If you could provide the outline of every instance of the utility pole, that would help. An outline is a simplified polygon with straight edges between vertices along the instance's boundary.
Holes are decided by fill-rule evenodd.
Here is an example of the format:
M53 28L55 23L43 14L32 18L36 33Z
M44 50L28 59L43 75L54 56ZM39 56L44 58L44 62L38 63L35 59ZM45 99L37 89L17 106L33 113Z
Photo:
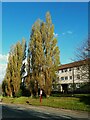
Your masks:
M73 80L73 87L72 92L72 96L74 96L74 68L72 68L72 72Z

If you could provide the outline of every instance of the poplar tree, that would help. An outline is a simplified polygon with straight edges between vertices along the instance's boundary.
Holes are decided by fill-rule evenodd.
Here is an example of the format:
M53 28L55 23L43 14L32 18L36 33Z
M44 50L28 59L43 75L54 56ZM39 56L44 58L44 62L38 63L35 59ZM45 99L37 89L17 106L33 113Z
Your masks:
M23 79L24 78L27 71L26 70L26 63L27 65L26 60L26 47L27 47L25 39L22 39L21 45L22 47L22 61L21 72L20 70L21 74L21 78ZM24 80L21 81L24 83Z
M14 92L14 96L18 96L17 95L20 89L20 85L21 81L20 71L22 63L22 47L20 43L21 42L18 42L15 47L14 49L13 60L13 65L14 63L13 70L13 84Z
M20 89L21 79L21 73L20 69L21 71L22 62L24 55L23 45L19 42L18 42L14 45L13 45L9 53L9 57L7 67L6 74L3 82L3 86L2 86L4 90L3 90L7 97L8 96L13 96L14 97L19 95L21 91Z
M30 69L28 70L32 69L31 70L30 74L31 72L31 76L30 85L32 90L31 91L35 92L36 96L38 96L38 87L40 87L42 79L41 81L41 71L44 60L44 54L42 45L42 41L40 29L41 21L39 20L37 20L33 26L32 29L31 37L30 40L28 53L29 59L28 57L29 63Z
M14 46L12 46L9 53L8 62L6 72L2 85L2 89L3 93L5 96L9 96L12 97L13 95L13 88L12 83L13 79L12 81L13 77L13 72L12 61L13 47Z
M52 23L51 17L49 12L47 12L46 15L46 22L44 23L42 23L41 31L42 35L43 46L45 61L43 68L44 69L45 81L44 91L45 91L47 98L50 94L52 89L52 82L55 78L56 80L56 75L55 73L58 69L58 65L60 64L59 55L60 52L58 47L57 44L57 40L54 36L54 25Z
M57 71L59 63L59 49L57 45L57 40L54 36L54 25L52 24L51 17L49 12L47 12L46 17L46 22L41 22L40 20L36 21L32 28L32 32L31 33L28 54L29 58L28 59L29 61L28 66L29 64L29 68L31 75L31 77L29 77L30 82L31 80L32 85L33 86L29 88L31 89L32 87L36 94L38 93L38 88L43 89L47 97L50 95L52 89L52 83L53 79L56 79L56 75L55 72Z
M28 49L27 60L27 76L25 82L25 89L30 92L32 98L33 94L33 87L34 89L33 84L35 82L31 81L31 63L30 62L31 58L30 49L28 45Z
M20 73L21 71L21 76L22 82L20 87L22 91L22 95L25 95L26 93L26 87L25 86L27 73L27 63L26 50L27 47L25 39L23 37L22 41L21 46L22 44L22 51L23 49L22 54L22 64L21 69Z

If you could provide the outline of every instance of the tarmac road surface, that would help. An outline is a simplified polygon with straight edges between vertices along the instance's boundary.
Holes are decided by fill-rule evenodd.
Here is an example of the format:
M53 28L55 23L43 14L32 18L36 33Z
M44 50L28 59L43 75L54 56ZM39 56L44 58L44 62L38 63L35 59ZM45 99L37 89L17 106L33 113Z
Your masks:
M33 107L30 108L17 105L10 105L2 104L4 105L0 105L0 109L2 106L2 120L88 120L88 118L81 118L81 119L76 117L76 119L74 115L74 117L67 115L60 114L56 114L56 111L52 112L48 112L48 109L47 111L42 109L41 111L41 109L37 109L37 107L33 108Z

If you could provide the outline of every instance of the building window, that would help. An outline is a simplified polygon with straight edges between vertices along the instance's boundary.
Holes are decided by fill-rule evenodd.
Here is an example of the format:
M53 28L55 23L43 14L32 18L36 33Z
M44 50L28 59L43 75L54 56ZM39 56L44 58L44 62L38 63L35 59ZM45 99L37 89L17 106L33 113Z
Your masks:
M71 68L69 68L69 71L71 71Z
M70 85L69 83L68 88L71 88L71 84Z
M67 72L67 69L65 69L65 72Z
M63 73L64 72L62 68L61 72Z
M80 84L78 84L80 83L76 84L76 88L80 88Z
M78 73L77 75L77 79L80 79L80 75Z
M68 80L68 77L66 75L65 80Z
M64 77L61 77L61 80L64 80Z
M77 66L77 70L80 70L79 66L78 68Z
M60 70L59 73L62 73L62 70Z
M70 79L72 79L72 76L70 76Z

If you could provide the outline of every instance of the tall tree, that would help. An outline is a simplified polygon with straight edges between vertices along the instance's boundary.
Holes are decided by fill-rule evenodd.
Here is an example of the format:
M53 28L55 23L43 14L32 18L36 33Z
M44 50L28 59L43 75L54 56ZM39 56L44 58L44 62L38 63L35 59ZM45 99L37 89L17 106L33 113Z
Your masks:
M36 93L38 92L38 86L41 90L42 88L46 94L46 96L49 96L51 92L52 84L52 80L57 78L55 73L57 70L58 66L60 62L59 61L59 49L57 45L57 39L55 38L53 32L54 34L54 25L52 24L51 17L49 12L47 12L46 17L46 22L41 22L40 20L36 21L32 28L31 36L29 46L29 54L28 52L29 58L29 64L28 64L30 68L29 67L29 71L31 68L31 80L33 83L33 87Z
M22 57L22 61L21 74L22 84L21 82L22 95L23 95L27 94L26 90L27 92L27 87L26 82L28 81L26 81L28 77L27 74L27 62L26 51L27 45L25 39L22 39L22 43L21 43L23 51L21 52L23 52Z
M21 72L22 82L23 84L24 80L23 78L27 77L26 76L27 71L26 68L27 61L26 54L26 47L27 47L25 39L22 39L22 44L21 42L22 50L22 63Z
M52 84L53 79L56 79L56 75L55 73L58 69L58 65L60 64L59 55L60 52L58 47L57 44L57 40L54 35L54 25L52 23L51 16L49 12L47 12L46 15L46 23L42 23L41 31L42 35L43 47L45 62L43 68L45 77L45 81L44 90L47 96L49 96L51 92Z
M32 87L31 87L37 96L38 96L38 84L40 87L41 79L41 73L42 65L44 61L44 54L42 44L42 40L40 30L40 24L41 24L40 20L37 20L33 26L32 29L31 37L30 40L28 53L29 59L28 57L29 63L30 64L28 64L30 68L31 69L28 69L32 71L28 74L32 73L31 74L31 78L30 83Z
M10 50L8 62L6 73L3 84L3 88L5 88L5 91L4 91L7 96L18 96L18 95L20 91L21 78L21 74L20 69L21 71L22 62L24 54L23 45L19 42L18 42L13 46L12 46L11 50Z
M12 84L13 82L13 96L17 96L18 93L20 89L21 78L20 74L20 70L22 63L22 48L20 42L17 42L16 46L15 44L14 50L12 56L12 67L13 69L12 74L13 78L11 79L13 79Z
M6 74L2 83L2 90L4 95L12 97L13 96L13 92L12 81L13 76L12 78L13 74L12 60L13 46L12 46L10 51L9 54L7 67L6 72Z

